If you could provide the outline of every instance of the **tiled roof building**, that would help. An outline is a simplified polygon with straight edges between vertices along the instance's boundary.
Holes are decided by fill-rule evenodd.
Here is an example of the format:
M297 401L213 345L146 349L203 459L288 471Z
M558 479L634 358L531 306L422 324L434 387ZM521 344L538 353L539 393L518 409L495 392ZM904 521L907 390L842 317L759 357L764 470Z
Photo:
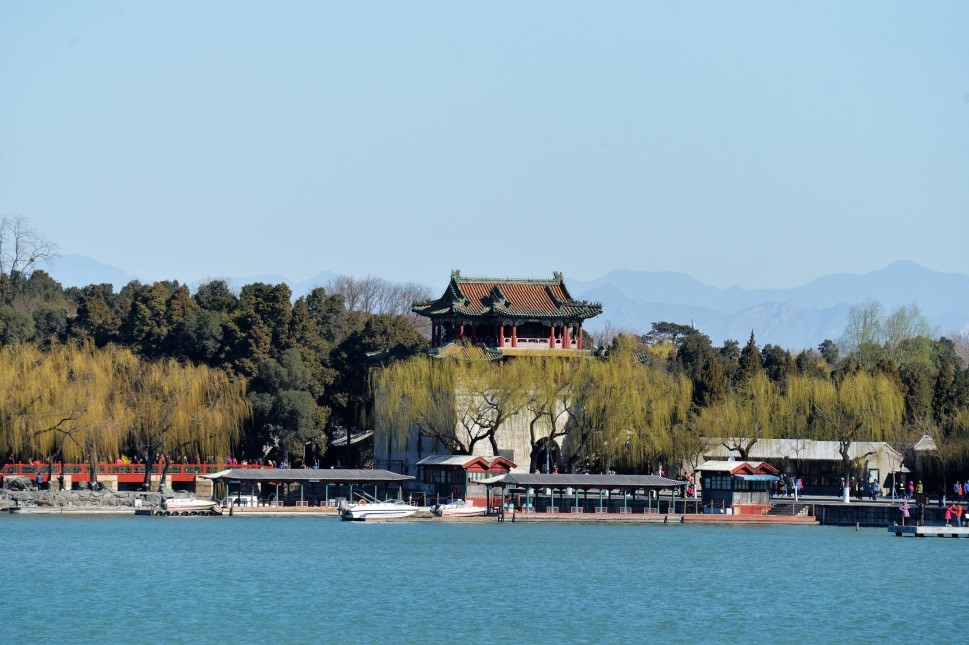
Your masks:
M501 349L565 349L582 350L582 321L602 313L601 304L573 299L566 288L562 274L555 271L552 279L525 279L462 277L459 271L453 271L449 285L442 296L436 299L414 303L412 311L432 320L432 347L440 347L460 339Z

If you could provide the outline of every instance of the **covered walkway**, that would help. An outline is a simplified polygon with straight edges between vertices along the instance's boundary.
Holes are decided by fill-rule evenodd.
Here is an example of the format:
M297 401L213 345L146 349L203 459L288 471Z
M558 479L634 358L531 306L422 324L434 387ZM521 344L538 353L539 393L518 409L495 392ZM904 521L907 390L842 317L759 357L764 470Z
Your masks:
M276 468L244 469L233 468L202 476L224 486L224 493L230 499L258 500L259 504L273 506L291 505L296 506L335 506L338 496L353 499L355 490L358 495L379 498L382 486L384 495L402 496L402 484L415 478L385 470L361 469L280 469ZM220 500L223 496L216 492L215 498Z
M514 508L523 512L572 513L660 513L664 505L667 513L676 512L676 491L686 487L688 482L651 475L548 474L509 473L477 482L488 487L489 513L492 509L492 488L498 488L505 507L509 502L506 496L511 495ZM536 493L536 489L544 489L545 495L541 496ZM663 499L663 492L668 492L668 497Z

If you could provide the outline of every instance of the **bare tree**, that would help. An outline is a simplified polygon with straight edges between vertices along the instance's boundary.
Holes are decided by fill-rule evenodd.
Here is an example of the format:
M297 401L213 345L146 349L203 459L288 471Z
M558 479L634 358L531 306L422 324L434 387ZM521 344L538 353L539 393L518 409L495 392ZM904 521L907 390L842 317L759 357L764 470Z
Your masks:
M969 364L969 330L964 330L960 332L951 334L949 338L953 343L954 349L957 355L962 359L965 364Z
M418 330L428 336L430 335L430 324L427 318L412 313L411 308L414 303L431 297L429 287L412 282L398 283L369 275L359 279L349 275L340 275L330 281L325 287L326 293L342 295L346 310L367 316L376 315L394 315L412 317Z
M29 277L38 262L54 259L59 255L59 247L31 226L28 220L23 216L18 216L11 218L3 217L0 221L0 274L6 275L14 279Z

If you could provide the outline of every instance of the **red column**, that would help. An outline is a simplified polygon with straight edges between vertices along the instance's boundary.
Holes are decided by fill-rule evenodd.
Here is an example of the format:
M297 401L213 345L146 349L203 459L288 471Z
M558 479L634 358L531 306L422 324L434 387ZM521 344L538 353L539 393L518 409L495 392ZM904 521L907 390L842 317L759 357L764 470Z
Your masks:
M459 337L464 337L464 324L462 323L459 327Z
M553 323L550 327L549 347L553 349L554 349L555 343L555 326Z
M566 349L570 348L570 326L571 325L567 324L563 326L563 348Z
M512 324L512 326L511 347L517 347L517 325Z
M499 347L502 348L504 347L504 339L505 341L504 332L504 325L500 323L499 328Z

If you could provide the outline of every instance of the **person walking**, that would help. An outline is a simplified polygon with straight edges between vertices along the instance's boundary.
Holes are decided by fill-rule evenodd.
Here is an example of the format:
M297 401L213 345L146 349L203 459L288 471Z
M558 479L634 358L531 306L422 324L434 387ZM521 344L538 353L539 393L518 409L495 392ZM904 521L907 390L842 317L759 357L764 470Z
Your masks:
M872 480L869 486L870 500L875 501L877 497L878 487L876 480Z
M961 504L957 502L953 508L953 516L956 521L956 526L961 528L962 524L963 508Z
M908 490L907 499L910 500L912 499L915 488L914 482L913 480L909 480L908 485Z
M901 515L901 520L902 526L906 525L909 518L910 513L910 509L909 505L907 501L903 501L899 508Z
M957 480L953 485L954 499L961 501L963 492L961 483Z

